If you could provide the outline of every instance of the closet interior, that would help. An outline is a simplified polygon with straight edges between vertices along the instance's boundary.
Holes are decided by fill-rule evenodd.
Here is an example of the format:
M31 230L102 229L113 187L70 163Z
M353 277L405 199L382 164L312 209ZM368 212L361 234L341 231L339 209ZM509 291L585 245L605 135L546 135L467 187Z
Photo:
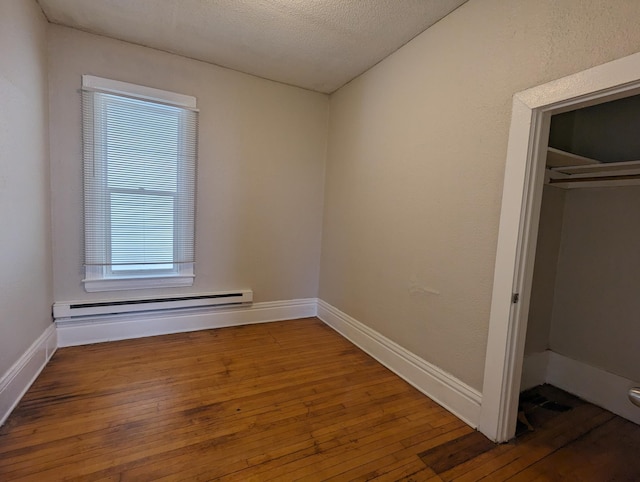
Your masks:
M548 383L640 424L640 406L634 405L634 387L640 387L640 95L630 97L552 116L527 331L521 390Z

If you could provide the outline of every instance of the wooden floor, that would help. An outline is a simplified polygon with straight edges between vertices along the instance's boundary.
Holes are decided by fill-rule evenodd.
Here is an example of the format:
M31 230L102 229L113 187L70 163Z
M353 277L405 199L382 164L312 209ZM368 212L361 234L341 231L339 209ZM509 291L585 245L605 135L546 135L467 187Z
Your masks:
M539 426L508 444L494 445L315 319L307 319L60 349L0 431L0 480L135 480L400 480L415 481L468 480L640 480L640 427L582 401L550 417L538 417Z

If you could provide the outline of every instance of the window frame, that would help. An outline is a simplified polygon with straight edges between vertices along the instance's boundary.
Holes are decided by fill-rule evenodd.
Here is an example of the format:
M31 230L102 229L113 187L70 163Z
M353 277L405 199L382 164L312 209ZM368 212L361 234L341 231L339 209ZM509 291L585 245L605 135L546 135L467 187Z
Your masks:
M140 269L123 270L119 273L108 263L101 265L90 265L85 263L85 276L82 281L87 292L110 291L136 289L171 287L186 287L194 285L194 263L174 262L172 268L149 270ZM132 99L182 108L181 117L185 116L185 110L197 112L195 97L129 83L87 75L82 75L82 90L114 95ZM85 239L90 232L94 237L102 240L103 245L101 249L106 259L110 259L111 211L107 200L111 197L100 196L100 199L92 198L93 203L97 203L99 216L87 216L87 194L85 190L85 220L84 231ZM94 146L92 157L94 165L104 172L95 181L98 185L94 192L106 193L117 188L110 188L107 184L107 173L108 165L101 146ZM168 192L158 194L172 195L174 199L174 213L180 213L177 204L185 202L187 190L196 188L187 186L183 169L177 168L177 189L175 194ZM92 135L99 124L95 122L96 116L106 114L103 109L98 110L94 107L90 113L83 113L83 130L88 128L84 116L91 115ZM180 230L181 222L177 221L173 225L174 232L174 261L178 256L179 243L175 240L186 234ZM185 138L181 134L178 138L178 151L183 153L188 147L179 142ZM182 119L178 122L180 130L185 129L186 120ZM101 132L101 138L105 138L107 133ZM192 197L195 203L195 191Z

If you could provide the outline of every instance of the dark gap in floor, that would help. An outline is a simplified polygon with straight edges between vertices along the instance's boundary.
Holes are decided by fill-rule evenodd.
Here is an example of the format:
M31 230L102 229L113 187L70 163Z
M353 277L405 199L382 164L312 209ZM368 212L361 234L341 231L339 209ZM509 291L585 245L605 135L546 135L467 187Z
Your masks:
M532 388L521 393L519 399L518 418L516 430L516 438L537 429L559 415L585 403L577 397L555 387L551 385L543 384Z
M423 462L436 473L440 474L458 465L474 458L494 448L496 445L479 432L473 432L428 450L418 455Z

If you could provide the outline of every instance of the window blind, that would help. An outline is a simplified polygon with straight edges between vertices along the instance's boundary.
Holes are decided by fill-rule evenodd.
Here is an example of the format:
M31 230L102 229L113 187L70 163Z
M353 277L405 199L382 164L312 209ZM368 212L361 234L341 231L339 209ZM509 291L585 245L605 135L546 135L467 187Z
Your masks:
M84 89L82 93L83 117L85 256L84 262L94 278L179 273L182 265L194 265L195 180L197 137L197 112L190 108L92 89Z

